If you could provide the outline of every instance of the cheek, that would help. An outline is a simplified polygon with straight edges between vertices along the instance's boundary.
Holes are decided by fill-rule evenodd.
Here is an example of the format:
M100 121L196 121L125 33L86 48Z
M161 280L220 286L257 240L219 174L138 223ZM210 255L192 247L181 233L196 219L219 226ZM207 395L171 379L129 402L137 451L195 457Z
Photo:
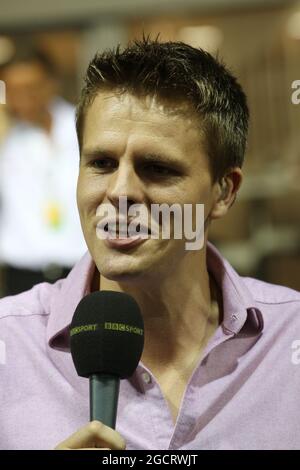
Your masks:
M84 185L81 178L80 173L77 182L77 189L76 193L77 205L79 211L81 214L84 199L84 195L85 191Z
M104 191L98 183L94 180L90 178L86 178L80 174L79 175L77 186L77 204L79 212L81 217L88 215L93 214L103 199L104 195Z

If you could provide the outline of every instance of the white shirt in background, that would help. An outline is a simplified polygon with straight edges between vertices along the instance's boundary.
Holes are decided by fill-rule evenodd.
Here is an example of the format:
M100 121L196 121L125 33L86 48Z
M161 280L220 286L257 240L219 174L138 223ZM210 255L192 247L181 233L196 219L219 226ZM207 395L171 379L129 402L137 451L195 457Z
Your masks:
M76 186L79 168L79 153L75 127L75 114L74 107L61 99L56 99L51 108L53 122L51 134L25 123L17 123L12 127L0 148L0 262L19 268L37 270L42 270L52 264L71 268L80 258L87 249L82 233L76 203Z

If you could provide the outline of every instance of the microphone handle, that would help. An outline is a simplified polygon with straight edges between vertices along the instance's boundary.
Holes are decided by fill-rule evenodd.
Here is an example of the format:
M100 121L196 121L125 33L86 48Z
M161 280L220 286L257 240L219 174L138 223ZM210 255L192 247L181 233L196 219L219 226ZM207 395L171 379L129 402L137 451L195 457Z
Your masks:
M89 377L90 400L90 421L97 420L110 427L115 429L118 403L120 380L117 376L106 374L94 374Z

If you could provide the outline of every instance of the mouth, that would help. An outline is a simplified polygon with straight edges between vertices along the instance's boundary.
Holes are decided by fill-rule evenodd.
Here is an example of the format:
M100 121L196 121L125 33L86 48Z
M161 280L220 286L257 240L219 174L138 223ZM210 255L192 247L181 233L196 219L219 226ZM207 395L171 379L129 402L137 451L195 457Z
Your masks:
M137 224L133 227L128 225L127 223L123 223L112 221L105 222L104 220L102 223L98 223L96 231L97 237L103 240L106 245L110 248L121 249L131 248L135 246L139 245L147 240L150 236L151 232L147 226L141 224Z
M149 228L140 224L138 224L134 227L134 231L132 230L129 231L129 226L126 224L111 223L107 222L103 227L103 231L107 236L109 238L113 238L122 239L140 237L148 238L152 234Z

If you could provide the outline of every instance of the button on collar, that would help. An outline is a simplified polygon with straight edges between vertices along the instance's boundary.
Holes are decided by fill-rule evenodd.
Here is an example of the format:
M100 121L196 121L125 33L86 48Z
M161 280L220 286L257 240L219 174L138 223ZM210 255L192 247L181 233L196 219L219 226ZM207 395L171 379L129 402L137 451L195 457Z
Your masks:
M151 383L152 380L150 374L148 372L144 372L143 374L142 372L142 378L145 384L146 383L147 385Z

